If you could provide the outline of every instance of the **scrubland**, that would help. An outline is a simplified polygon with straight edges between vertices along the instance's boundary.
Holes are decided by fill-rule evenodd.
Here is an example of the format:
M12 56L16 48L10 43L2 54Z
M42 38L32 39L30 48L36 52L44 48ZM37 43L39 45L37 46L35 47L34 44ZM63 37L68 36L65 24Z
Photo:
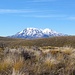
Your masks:
M22 39L10 38L0 37L0 75L75 75L75 36L66 36L64 37L57 37L47 38L30 40L28 39L24 40L26 39Z
M75 75L75 49L71 47L57 47L45 46L41 47L33 46L29 47L31 46L22 46L18 48L9 48L7 47L3 49L4 48L0 48L0 75Z
M19 38L15 39L17 38L12 38L0 37L0 47L13 47L11 48L22 46L39 46L37 47L44 46L53 46L57 47L70 46L75 48L75 36L60 36L58 37L45 38L35 39L17 39Z

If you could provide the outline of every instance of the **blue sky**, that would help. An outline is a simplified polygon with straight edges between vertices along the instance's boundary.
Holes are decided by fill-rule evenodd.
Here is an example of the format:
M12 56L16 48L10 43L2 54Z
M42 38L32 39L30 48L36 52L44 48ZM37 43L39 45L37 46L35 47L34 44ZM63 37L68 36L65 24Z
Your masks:
M0 36L5 36L12 35L16 33L17 33L17 32L29 27L40 28L44 29L45 28L49 28L58 32L64 33L66 34L75 35L75 0L0 0Z

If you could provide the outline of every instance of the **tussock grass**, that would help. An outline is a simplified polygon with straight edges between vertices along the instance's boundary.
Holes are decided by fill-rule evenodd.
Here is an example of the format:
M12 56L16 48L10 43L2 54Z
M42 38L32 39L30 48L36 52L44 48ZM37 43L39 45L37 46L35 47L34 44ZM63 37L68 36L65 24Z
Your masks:
M0 53L3 53L3 57L1 57L0 64L0 75L75 75L75 49L71 47L59 47L51 48L51 46L47 46L49 47L45 46L41 47L33 46L29 47L31 46L27 47L29 46L19 46L21 47L14 48L12 49L8 47L7 49L7 47L2 50L1 51Z
M24 65L24 63L22 59L19 59L19 61L16 61L13 65L13 69L16 71L20 71L20 69L22 69Z

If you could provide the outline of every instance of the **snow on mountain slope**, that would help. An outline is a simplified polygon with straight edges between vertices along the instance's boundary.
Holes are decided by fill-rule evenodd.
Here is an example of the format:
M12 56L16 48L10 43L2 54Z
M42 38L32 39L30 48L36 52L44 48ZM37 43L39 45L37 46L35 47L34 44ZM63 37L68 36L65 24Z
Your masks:
M65 36L62 34L47 28L45 29L32 28L27 28L25 29L20 32L19 32L16 34L10 37L17 38L31 38L29 39L34 38L43 38L47 37L60 36Z

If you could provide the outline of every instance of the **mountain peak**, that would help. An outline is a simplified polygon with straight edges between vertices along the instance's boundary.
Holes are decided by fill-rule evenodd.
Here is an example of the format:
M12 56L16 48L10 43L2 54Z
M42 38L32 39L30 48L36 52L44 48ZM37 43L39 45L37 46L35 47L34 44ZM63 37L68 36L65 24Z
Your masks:
M38 28L31 27L29 28L25 28L28 30L34 30Z
M43 33L48 34L56 32L51 29L47 28L43 30Z
M19 38L31 38L29 39L34 38L43 38L56 36L62 36L62 34L55 31L53 31L53 30L48 28L44 29L33 28L31 27L32 28L27 28L23 30L20 32L19 32L16 34L10 37Z

